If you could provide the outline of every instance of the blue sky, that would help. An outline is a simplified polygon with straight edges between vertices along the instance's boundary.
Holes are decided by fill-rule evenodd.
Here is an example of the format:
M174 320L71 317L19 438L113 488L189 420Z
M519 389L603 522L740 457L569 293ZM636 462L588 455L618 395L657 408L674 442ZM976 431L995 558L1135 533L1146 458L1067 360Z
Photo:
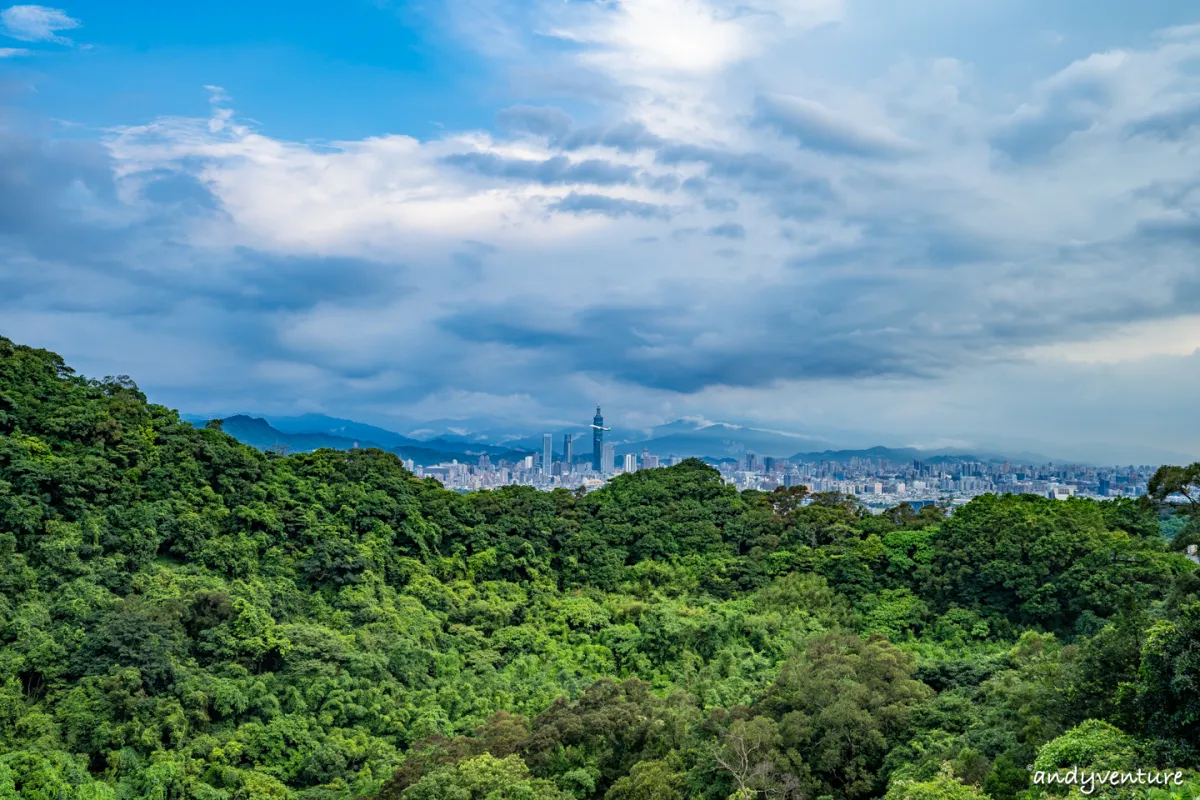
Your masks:
M60 352L87 374L129 373L158 401L194 413L318 411L398 427L417 419L494 417L539 424L578 419L597 401L625 428L696 416L802 431L862 429L893 445L1022 445L1088 459L1200 458L1193 406L1200 384L1200 12L1185 2L982 0L574 0L159 4L114 1L0 8L0 334Z

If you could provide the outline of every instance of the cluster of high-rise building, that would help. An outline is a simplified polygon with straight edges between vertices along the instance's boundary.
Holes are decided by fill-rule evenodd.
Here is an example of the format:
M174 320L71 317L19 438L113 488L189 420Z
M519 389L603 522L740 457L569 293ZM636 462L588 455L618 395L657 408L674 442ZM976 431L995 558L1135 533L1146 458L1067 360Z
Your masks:
M592 423L592 448L589 454L577 454L575 447L576 436L570 433L562 434L561 449L556 451L554 433L543 434L541 447L537 453L528 455L517 461L501 460L493 464L489 456L481 455L476 465L461 464L457 460L428 467L420 467L409 461L404 465L418 475L435 477L448 488L459 490L475 490L515 484L530 485L543 489L560 488L596 488L615 475L677 463L684 459L671 456L662 463L658 456L643 448L640 455L626 452L618 461L613 443L604 442L604 433L610 429L605 427L601 410L598 405Z
M1146 486L1156 466L1099 467L1079 465L1029 465L942 459L937 462L892 463L884 459L852 457L844 461L792 462L787 460L757 457L751 454L742 459L726 461L716 465L723 475L740 489L771 490L778 486L805 485L813 492L835 492L854 495L870 506L882 509L906 502L916 505L937 501L964 502L974 496L991 493L1035 494L1060 499L1071 497L1135 497L1146 493Z
M741 490L754 489L768 491L780 486L806 485L812 492L836 492L855 496L871 507L880 509L906 502L915 505L937 502L964 502L974 496L990 493L1028 493L1061 499L1074 496L1103 497L1136 497L1144 493L1155 466L1099 467L1076 465L1033 465L941 459L937 461L892 463L885 459L851 457L843 461L794 462L788 459L747 453L741 458L723 458L713 464L727 481ZM617 460L614 444L603 441L606 429L599 405L591 425L592 451L584 457L575 451L575 437L569 433L563 435L560 450L554 450L554 434L544 434L541 451L514 462L501 460L494 464L487 455L480 456L477 464L470 465L453 462L422 468L407 462L407 467L422 476L434 476L451 490L478 490L513 484L530 485L540 488L598 488L615 475L675 464L684 459L672 454L662 459L644 447L639 455L630 451Z

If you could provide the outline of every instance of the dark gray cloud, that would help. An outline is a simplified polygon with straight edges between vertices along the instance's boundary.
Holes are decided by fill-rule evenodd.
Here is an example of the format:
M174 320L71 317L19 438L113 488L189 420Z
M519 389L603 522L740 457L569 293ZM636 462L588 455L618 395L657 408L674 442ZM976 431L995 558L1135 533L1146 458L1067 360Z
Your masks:
M649 131L642 123L629 121L611 127L599 126L591 126L570 131L552 139L555 145L569 151L590 147L601 146L613 148L623 152L631 153L639 151L656 149L664 144L664 140Z
M586 338L569 331L539 329L523 322L533 304L520 306L512 305L498 312L468 310L440 320L439 327L466 341L477 343L499 343L523 349L539 350L548 349L574 350L586 343Z
M1175 107L1149 115L1128 124L1126 129L1129 136L1143 136L1170 141L1177 141L1181 139L1200 124L1200 97L1193 97Z
M742 225L734 222L728 222L707 228L708 235L713 236L731 239L744 239L746 234L745 229Z
M602 195L571 192L567 197L550 204L549 210L558 212L581 213L595 213L615 218L629 216L645 219L670 219L671 211L667 206L620 198L614 198Z
M638 171L632 167L595 159L574 163L566 156L555 156L543 161L504 158L491 153L474 152L447 156L442 160L447 164L469 170L483 176L535 182L547 185L575 184L612 185L635 183Z
M14 130L0 130L0 246L6 246L11 258L17 255L90 267L94 274L116 279L153 272L153 265L130 263L125 254L132 248L155 248L169 260L191 257L189 247L181 243L183 226L196 217L222 215L219 202L201 182L187 172L163 170L131 174L130 179L141 184L141 192L130 206L118 197L115 176L116 165L108 149L97 142L33 138Z
M107 150L97 142L34 139L14 131L0 130L0 185L5 189L0 197L6 200L0 221L10 221L19 207L30 205L16 202L20 198L36 201L40 205L60 196L77 181L100 198L111 201L116 193L113 178L113 162Z
M119 246L124 237L118 226L102 227L86 222L89 207L111 205L115 200L114 166L107 151L98 143L82 141L52 141L33 139L14 131L0 130L0 235L9 237L32 254L47 257L78 257L97 258Z
M0 283L21 287L22 296L44 310L122 315L168 315L183 305L206 305L223 312L266 315L307 310L323 303L365 308L392 301L408 292L404 267L348 257L287 256L242 247L226 252L198 252L152 241L158 228L128 231L133 246L145 264L128 252L101 262L61 261L42 262L36 273L28 274L28 266L9 259L0 259ZM5 294L0 300L0 307L19 298Z
M672 143L659 148L655 157L656 162L665 165L677 165L691 163L700 163L706 165L709 175L722 178L750 178L760 181L782 180L796 173L795 167L787 162L757 153L740 153L692 144Z
M572 117L560 108L552 107L518 105L500 111L496 117L498 126L503 130L514 133L528 133L546 138L552 146L565 151L575 151L589 147L606 147L627 153L656 149L666 143L663 139L649 131L644 124L636 121L627 121L612 125L591 125L577 128Z
M697 163L705 165L707 178L729 181L749 192L801 191L829 201L836 198L828 179L806 173L787 161L756 153L738 153L710 147L674 143L658 150L656 160L659 164L674 165ZM697 181L691 184L692 191L705 191L710 183ZM685 189L690 183L685 181Z
M160 170L153 173L154 177L142 190L142 197L151 203L159 205L184 206L199 210L214 211L219 210L219 202L209 189L194 176L186 173Z
M850 120L813 101L804 98L781 95L766 95L757 98L755 120L760 124L775 128L785 135L795 139L804 147L836 155L876 158L890 158L913 153L916 149L912 143L884 128L870 126Z
M536 299L511 301L499 307L463 309L440 320L439 327L472 344L500 344L528 352L535 357L530 369L565 369L613 378L640 386L687 394L715 386L766 387L786 379L830 379L885 375L930 376L938 369L958 363L964 348L984 346L983 340L965 340L940 350L917 346L903 334L915 332L913 323L895 309L887 313L886 293L895 287L879 287L871 278L842 278L821 286L819 295L800 298L796 287L766 286L721 310L722 315L736 314L740 329L732 330L697 310L703 294L680 291L677 303L633 306L596 306L580 311L568 322L555 326L527 324L524 320L538 319ZM720 329L728 335L714 339L709 334Z
M1046 158L1073 135L1089 130L1102 119L1115 100L1114 76L1111 70L1104 69L1102 62L1089 60L1076 63L1046 83L1035 102L1024 104L1005 120L991 138L991 145L1016 163L1036 162Z
M641 184L655 191L668 192L676 191L680 186L681 182L677 175L671 173L656 175L644 171L641 175Z
M810 174L788 162L758 153L740 153L709 147L676 143L663 147L656 152L656 162L665 165L702 164L705 168L705 178L693 177L684 181L681 187L693 194L704 195L712 190L714 183L720 182L739 192L756 195L765 198L779 217L794 219L813 219L829 211L837 202L837 196L828 178ZM718 209L730 201L716 200Z
M483 260L477 255L471 253L455 252L451 257L454 264L468 277L475 280L482 278L484 271L484 267Z
M463 245L472 251L484 255L491 255L501 252L500 248L489 243L475 240L464 240Z
M796 222L807 222L819 219L829 211L829 204L823 198L802 192L793 194L782 192L772 199L772 206L775 213L780 219Z
M467 240L462 243L464 248L462 251L451 253L451 260L462 272L468 279L477 280L483 278L485 267L485 258L500 252L500 249L490 244L473 240Z
M1168 242L1200 246L1200 217L1194 214L1184 218L1174 218L1142 221L1136 227L1134 237L1145 243L1155 243L1160 244Z
M681 182L679 188L691 195L703 198L703 205L707 210L719 213L728 213L737 210L740 206L739 201L732 197L715 197L708 194L713 184L705 177L693 176Z
M992 146L1015 162L1020 163L1037 161L1045 158L1072 135L1087 130L1094 123L1094 115L1083 108L1061 108L1052 110L1020 114L1007 123L991 139Z
M706 209L716 212L731 212L736 211L739 207L739 202L733 198L714 198L710 197L705 199L704 204Z
M222 267L228 282L212 286L206 290L202 286L203 274L187 275L187 285L190 290L228 309L251 311L297 311L312 308L322 303L330 303L345 307L373 307L390 303L412 291L407 282L408 270L402 265L349 257L279 255L240 247Z
M855 257L880 265L888 265L895 268L940 269L998 261L1026 256L1019 246L968 230L939 214L914 211L902 218L847 216L861 227L863 244L853 250Z

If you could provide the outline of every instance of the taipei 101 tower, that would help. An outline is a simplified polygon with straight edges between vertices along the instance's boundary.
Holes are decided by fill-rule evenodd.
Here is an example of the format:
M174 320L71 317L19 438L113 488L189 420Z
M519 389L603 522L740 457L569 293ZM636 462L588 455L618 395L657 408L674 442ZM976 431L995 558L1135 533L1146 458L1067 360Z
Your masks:
M601 471L603 436L604 429L603 424L603 418L598 404L592 426L593 432L593 450L592 467L594 471L599 472Z

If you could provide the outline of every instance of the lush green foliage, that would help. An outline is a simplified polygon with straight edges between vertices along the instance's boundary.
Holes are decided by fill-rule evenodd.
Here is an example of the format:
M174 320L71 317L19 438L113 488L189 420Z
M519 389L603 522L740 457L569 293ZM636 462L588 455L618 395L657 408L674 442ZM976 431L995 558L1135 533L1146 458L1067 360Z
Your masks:
M738 492L699 461L622 476L590 495L516 488L460 496L405 472L396 456L376 450L269 456L149 403L129 379L80 379L56 355L0 341L0 799L244 800L378 797L382 800L723 800L737 798L1013 798L1030 791L1028 764L1114 757L1146 765L1193 767L1199 745L1200 587L1193 563L1173 551L1150 504L985 496L944 520L940 509L897 509L875 517L840 495ZM1156 501L1187 485L1190 473L1163 473Z

